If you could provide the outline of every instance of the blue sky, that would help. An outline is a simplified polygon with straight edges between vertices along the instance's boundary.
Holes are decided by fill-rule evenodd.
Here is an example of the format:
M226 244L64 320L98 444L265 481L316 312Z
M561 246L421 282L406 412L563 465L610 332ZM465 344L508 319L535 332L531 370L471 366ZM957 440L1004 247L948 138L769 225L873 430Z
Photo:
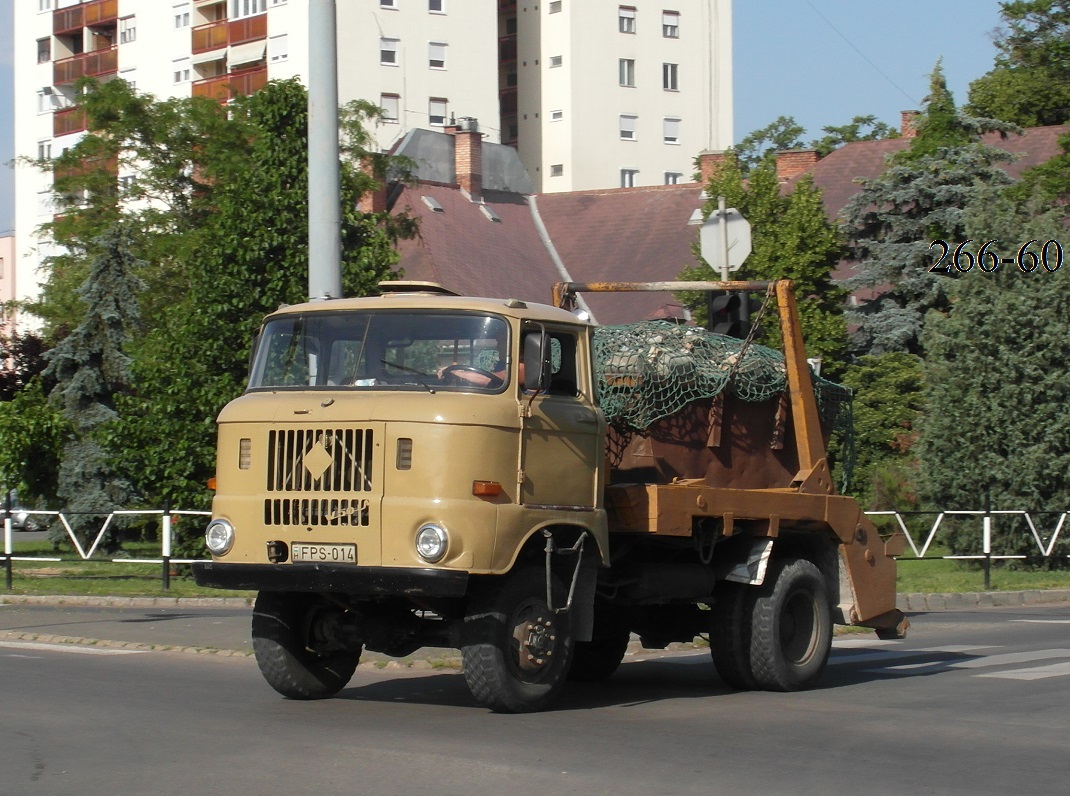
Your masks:
M958 103L965 103L968 84L991 68L995 52L990 35L999 23L997 0L734 0L734 83L736 140L782 115L794 117L807 131L806 139L819 138L823 126L844 124L857 115L873 115L890 125L898 126L899 110L919 108L928 88L928 77L937 59L941 57L949 85ZM0 164L12 158L12 65L11 14L14 0L0 0ZM0 234L13 228L12 171L0 165Z

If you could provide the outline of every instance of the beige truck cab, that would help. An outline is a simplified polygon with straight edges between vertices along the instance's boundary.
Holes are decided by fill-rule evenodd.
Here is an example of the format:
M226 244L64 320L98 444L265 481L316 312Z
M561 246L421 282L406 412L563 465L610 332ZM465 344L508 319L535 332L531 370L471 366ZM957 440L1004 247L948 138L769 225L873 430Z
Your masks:
M632 632L654 647L708 632L717 643L713 658L725 680L739 687L793 689L813 685L827 661L833 620L870 625L888 634L905 627L894 605L894 545L880 539L853 502L816 483L823 460L802 462L814 472L764 490L719 487L700 478L660 484L619 483L607 454L607 421L599 405L593 326L565 309L519 301L456 296L433 285L396 284L381 297L324 301L286 307L265 318L255 346L247 390L219 414L216 489L206 540L213 559L193 566L200 585L258 591L252 626L255 657L270 686L289 698L328 698L349 683L364 648L400 657L427 645L462 649L465 680L478 701L500 711L539 710L558 694L566 679L601 679L618 667ZM758 619L776 623L775 637L755 639Z

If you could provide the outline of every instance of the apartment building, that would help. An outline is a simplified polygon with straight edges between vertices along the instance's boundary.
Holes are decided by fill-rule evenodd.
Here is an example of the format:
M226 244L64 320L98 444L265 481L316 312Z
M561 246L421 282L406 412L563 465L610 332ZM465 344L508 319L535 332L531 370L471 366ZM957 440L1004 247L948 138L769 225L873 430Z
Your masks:
M723 150L732 144L731 0L628 0L622 3L600 0L500 0L500 75L503 142L515 144L540 193L672 184L691 180L695 155L704 150Z
M689 180L698 151L728 147L731 136L731 0L631 0L625 5L607 0L337 0L340 101L362 98L379 105L384 115L373 132L378 146L388 151L413 129L442 129L454 118L472 117L486 140L516 147L538 193L671 183ZM30 158L56 156L84 136L84 119L74 105L76 81L84 75L104 80L120 77L156 97L206 96L221 101L262 88L268 80L307 76L311 42L308 27L308 0L19 0L14 10L15 155ZM52 245L34 232L53 212L50 178L27 164L16 168L17 299L38 295L40 262L52 253Z

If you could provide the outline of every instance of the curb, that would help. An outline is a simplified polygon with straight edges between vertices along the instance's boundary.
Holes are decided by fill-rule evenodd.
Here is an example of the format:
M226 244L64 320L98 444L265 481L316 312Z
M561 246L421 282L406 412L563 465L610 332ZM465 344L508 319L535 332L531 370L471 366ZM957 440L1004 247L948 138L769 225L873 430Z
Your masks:
M0 595L0 604L42 605L51 606L112 607L149 608L172 607L239 608L252 608L254 597L230 597L214 598L200 597L190 598L168 597L126 597L59 595L7 595Z

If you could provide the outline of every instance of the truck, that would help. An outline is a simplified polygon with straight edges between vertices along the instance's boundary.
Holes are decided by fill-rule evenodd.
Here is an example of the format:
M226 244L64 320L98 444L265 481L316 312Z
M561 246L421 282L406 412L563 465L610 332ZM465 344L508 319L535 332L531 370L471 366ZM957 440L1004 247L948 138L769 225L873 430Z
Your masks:
M378 297L324 300L284 307L266 317L254 343L248 385L218 416L217 470L206 542L212 559L193 564L194 579L202 586L256 591L251 634L257 664L267 682L285 698L330 698L349 683L364 649L400 658L425 647L460 649L464 679L476 701L498 712L532 712L549 706L568 681L595 681L612 676L636 636L647 649L706 637L720 679L734 689L792 691L815 686L827 664L835 623L871 628L882 638L902 638L909 623L896 607L896 557L905 547L902 534L881 535L854 498L837 493L826 455L831 420L847 391L815 376L806 358L792 283L774 282L558 283L551 306L519 300L459 296L433 283L385 283ZM584 292L715 290L765 296L760 315L777 318L783 353L667 319L610 327L594 326L577 307Z

